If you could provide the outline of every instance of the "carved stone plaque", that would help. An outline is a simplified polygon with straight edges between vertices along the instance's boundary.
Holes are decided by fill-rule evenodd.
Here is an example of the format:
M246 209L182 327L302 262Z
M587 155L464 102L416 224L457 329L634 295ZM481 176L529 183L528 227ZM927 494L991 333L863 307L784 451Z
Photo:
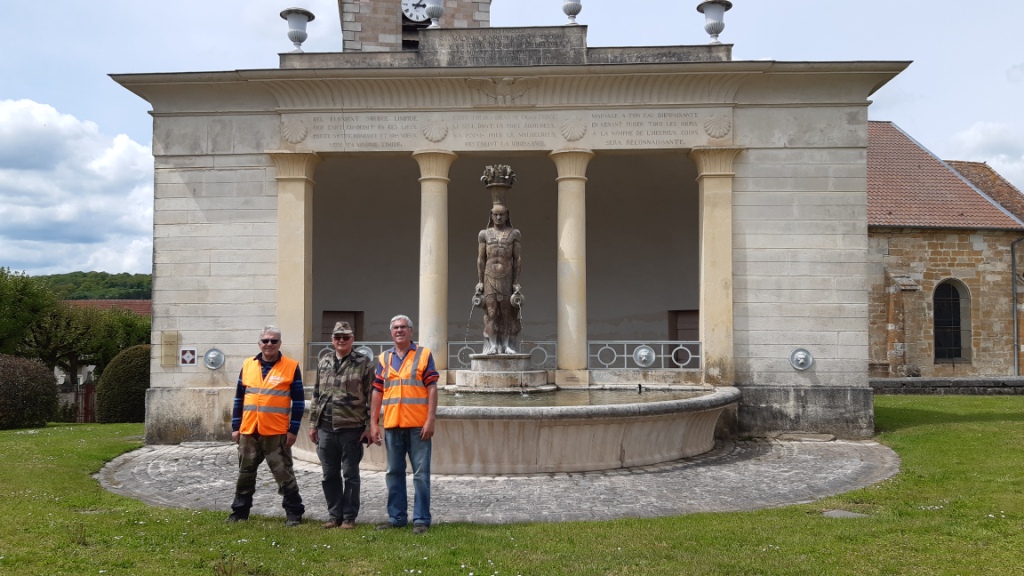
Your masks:
M410 151L426 148L441 148L454 151L557 150L568 146L593 149L682 149L705 145L725 145L731 142L732 113L728 108L680 108L676 109L551 110L361 113L306 113L285 115L282 119L282 142L297 150L324 152Z

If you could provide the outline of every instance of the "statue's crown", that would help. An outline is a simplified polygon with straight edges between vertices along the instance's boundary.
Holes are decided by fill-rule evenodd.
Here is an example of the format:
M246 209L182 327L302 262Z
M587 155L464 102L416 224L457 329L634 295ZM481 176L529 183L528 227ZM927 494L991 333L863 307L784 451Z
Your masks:
M487 187L496 185L501 186L511 186L515 183L516 177L515 173L509 165L493 165L485 167L481 180Z
M505 192L512 187L516 179L515 173L509 165L493 165L485 167L481 180L490 191L492 198L492 205L496 206L505 204Z

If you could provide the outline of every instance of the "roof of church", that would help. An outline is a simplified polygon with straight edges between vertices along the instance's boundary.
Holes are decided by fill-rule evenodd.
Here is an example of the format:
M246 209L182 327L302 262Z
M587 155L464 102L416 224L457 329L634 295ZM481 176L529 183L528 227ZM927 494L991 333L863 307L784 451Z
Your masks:
M868 189L868 226L882 226L971 229L1024 229L1024 219L1015 218L1010 211L1024 216L1024 198L1015 198L1020 204L1020 208L1002 207L998 201L1001 197L1012 198L1009 194L989 195L995 188L987 185L980 186L926 149L891 122L870 121L868 130L869 138L867 157Z
M79 307L87 307L101 309L119 308L130 311L142 316L152 316L152 300L103 299L94 299L92 300L69 300L70 303Z
M986 163L955 160L946 160L946 163L988 196L993 199L1020 219L1024 220L1024 194Z

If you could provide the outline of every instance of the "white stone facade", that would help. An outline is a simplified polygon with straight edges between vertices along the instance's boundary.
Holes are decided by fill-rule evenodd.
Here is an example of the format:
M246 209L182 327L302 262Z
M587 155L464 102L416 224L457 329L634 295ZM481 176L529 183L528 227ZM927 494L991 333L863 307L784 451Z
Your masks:
M419 54L284 54L280 70L115 76L116 80L153 104L155 153L153 378L147 413L147 442L223 438L230 428L230 406L238 370L265 323L282 327L285 354L305 361L305 344L315 337L324 310L358 310L364 317L362 340L385 340L388 318L406 312L417 322L417 339L442 352L448 340L463 340L474 275L475 236L490 209L478 176L485 164L512 163L520 177L508 200L514 225L524 232L524 333L559 342L557 384L582 386L610 379L587 374L587 340L665 339L666 314L672 310L699 309L704 362L700 383L740 387L739 429L746 431L803 430L864 437L873 433L868 370L866 163L868 95L907 66L902 62L812 63L732 62L727 48L586 49L584 27L530 29L441 30L422 35ZM162 352L160 343L224 351L228 362L219 370L172 364ZM560 46L507 61L507 42L527 42ZM789 364L790 351L801 346L814 353L814 369L796 372ZM476 65L448 64L466 43L477 45Z

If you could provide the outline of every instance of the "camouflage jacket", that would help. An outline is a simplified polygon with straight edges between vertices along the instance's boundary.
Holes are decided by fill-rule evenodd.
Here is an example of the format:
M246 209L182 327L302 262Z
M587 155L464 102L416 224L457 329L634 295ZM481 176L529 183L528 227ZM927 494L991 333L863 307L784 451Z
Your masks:
M375 365L372 359L354 350L345 358L340 360L333 353L327 354L319 361L310 412L310 428L325 426L334 429L359 427L367 425L369 418L369 409Z

